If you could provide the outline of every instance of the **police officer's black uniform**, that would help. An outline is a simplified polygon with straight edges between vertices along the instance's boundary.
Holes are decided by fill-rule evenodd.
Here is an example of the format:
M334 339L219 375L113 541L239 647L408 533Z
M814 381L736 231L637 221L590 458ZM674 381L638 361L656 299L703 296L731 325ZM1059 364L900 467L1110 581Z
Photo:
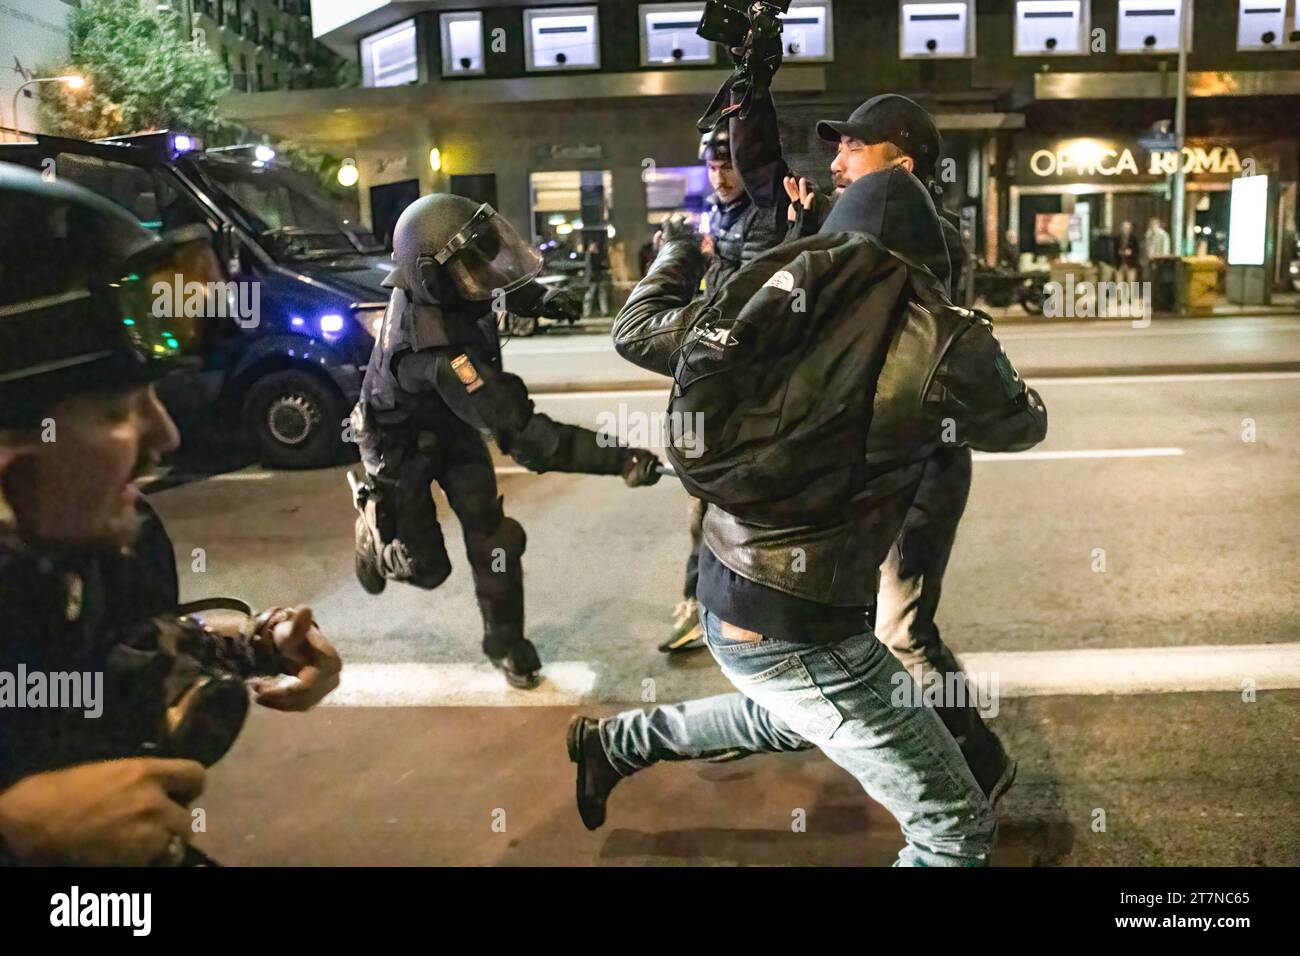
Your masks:
M490 432L501 449L530 470L623 475L629 484L652 484L658 477L653 453L624 447L592 431L556 422L535 410L522 379L502 370L496 311L535 314L554 305L533 280L541 261L490 206L442 193L421 198L407 208L394 228L394 270L386 282L394 289L367 371L353 421L369 483L360 491L357 530L358 577L367 590L377 594L389 579L435 589L452 570L429 487L432 480L442 487L463 528L467 554L484 623L483 650L514 686L533 687L541 664L534 646L524 636L522 556L527 538L520 524L504 514L483 432Z

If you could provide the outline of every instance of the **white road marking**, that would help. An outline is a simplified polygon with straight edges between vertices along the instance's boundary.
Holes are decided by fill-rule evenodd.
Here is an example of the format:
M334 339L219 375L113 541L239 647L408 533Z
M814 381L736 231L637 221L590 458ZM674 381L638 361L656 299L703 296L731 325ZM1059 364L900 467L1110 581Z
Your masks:
M1185 455L1184 449L1171 447L1146 448L1092 449L1068 450L1045 450L1008 453L995 453L975 452L972 458L976 461L1028 461L1061 460L1115 459L1162 457L1179 457ZM494 469L497 475L529 474L529 470L519 466L499 466Z
M185 482L208 481L243 481L264 480L274 477L278 472L249 469L245 470L208 475L172 472L142 476L140 484L159 481L181 481Z
M1164 457L1182 456L1186 453L1180 448L1133 448L1129 449L1061 450L1057 451L1030 451L1014 453L989 453L975 452L973 458L977 461L1012 461L1127 458ZM178 478L195 481L207 480L217 482L266 480L285 474L277 471L245 470L208 476L200 475L181 475L149 476L141 481L152 481L164 477L170 479ZM514 475L533 474L529 469L516 465L499 465L493 469L496 475Z
M666 387L660 388L656 382L653 387L636 389L587 391L535 392L530 390L530 395L535 399L558 400L566 400L600 398L644 398L648 396L661 395L665 401L670 393Z
M1224 335L1247 333L1289 333L1300 332L1300 323L1289 320L1273 321L1266 319L1245 327L1237 317L1227 317L1227 322L1210 319L1195 320L1198 325L1167 328L1160 328L1158 321L1150 327L1135 328L1122 319L1112 320L1118 324L1107 327L1061 328L1018 328L1013 325L1002 325L997 333L1000 340L1032 341L1054 339L1081 339L1126 336L1136 332L1144 337ZM602 354L617 355L612 342L607 339L601 344L568 345L559 343L515 348L510 357L521 358L537 355ZM1243 316L1240 318L1260 318L1255 316ZM1202 322L1215 324L1201 326Z
M1046 450L1005 453L993 453L975 452L972 457L976 461L1016 461L1131 458L1166 457L1184 456L1184 449L1168 447L1169 448L1137 448L1074 450Z
M1273 380L1291 380L1300 379L1300 372L1290 371L1270 372L1226 372L1163 374L1140 374L1049 377L1031 378L1035 387L1046 387L1083 385L1170 384L1231 381L1235 382Z
M548 662L543 671L545 680L538 688L525 691L508 687L502 674L489 663L417 664L347 664L340 676L340 685L323 703L330 706L361 707L500 706L561 706L591 698L597 674L587 662Z
M996 333L1000 341L1036 341L1052 339L1080 339L1116 337L1136 333L1144 337L1158 336L1211 335L1229 336L1261 332L1265 333L1282 332L1287 333L1300 331L1300 324L1288 322L1272 325L1244 328L1236 324L1205 328L1134 328L1126 324L1123 328L1095 329L1073 329L1069 330L1032 332L1026 330L1008 331L1005 325Z
M960 655L964 670L990 683L996 673L998 698L1199 692L1242 692L1248 685L1259 691L1300 688L1300 643L1283 644L1203 646L974 653ZM488 663L401 664L348 664L343 670L340 687L322 703L330 707L566 706L618 701L596 691L598 671L587 661L548 663L543 670L544 683L529 692L508 687L502 675Z
M997 673L1001 697L1064 695L1133 694L1215 691L1271 690L1300 688L1300 643L1261 645L1211 645L1176 647L973 653L961 655L961 664L968 673Z
M1129 374L1047 377L1030 377L1035 387L1045 387L1081 385L1121 385L1154 383L1169 384L1230 381L1234 382L1300 379L1300 371L1265 371L1261 372L1223 372L1160 374ZM531 391L533 399L568 400L647 398L660 395L666 400L669 394L668 388L648 387L636 389L548 392L544 391Z

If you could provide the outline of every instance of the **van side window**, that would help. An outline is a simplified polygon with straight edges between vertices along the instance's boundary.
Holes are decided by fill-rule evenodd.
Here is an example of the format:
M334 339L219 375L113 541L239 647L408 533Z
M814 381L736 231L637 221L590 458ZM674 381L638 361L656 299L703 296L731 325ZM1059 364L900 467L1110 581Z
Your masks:
M83 186L123 207L148 228L158 231L163 228L163 219L153 177L147 170L136 166L105 160L95 157L70 153L61 153L56 156L55 173L57 177Z
M153 176L156 185L155 194L157 198L164 232L188 225L201 223L206 225L211 229L216 229L212 215L167 171L155 170Z

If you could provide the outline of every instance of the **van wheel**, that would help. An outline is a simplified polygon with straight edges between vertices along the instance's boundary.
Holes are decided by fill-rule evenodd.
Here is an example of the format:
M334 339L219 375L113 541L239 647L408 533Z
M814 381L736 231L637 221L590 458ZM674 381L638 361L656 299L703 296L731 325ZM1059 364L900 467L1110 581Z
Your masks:
M297 370L286 370L273 373L256 382L248 392L244 405L244 420L252 430L256 440L261 464L266 468L298 469L330 466L340 460L343 448L341 422L345 414L342 396L332 385L311 374Z

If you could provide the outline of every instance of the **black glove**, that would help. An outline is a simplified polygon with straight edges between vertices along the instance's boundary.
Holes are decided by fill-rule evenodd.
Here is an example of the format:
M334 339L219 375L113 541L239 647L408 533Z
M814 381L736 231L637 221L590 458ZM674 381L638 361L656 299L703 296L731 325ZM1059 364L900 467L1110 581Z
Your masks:
M652 452L646 449L633 448L629 450L622 469L622 476L626 484L630 487L648 486L656 483L661 476L659 469L660 463L658 457Z
M582 309L582 301L575 293L561 289L550 289L544 295L540 309L540 315L549 318L566 321L575 321L581 317Z
M674 241L686 241L698 247L700 240L699 234L691 223L683 217L671 217L663 222L660 228L659 237L661 246Z

